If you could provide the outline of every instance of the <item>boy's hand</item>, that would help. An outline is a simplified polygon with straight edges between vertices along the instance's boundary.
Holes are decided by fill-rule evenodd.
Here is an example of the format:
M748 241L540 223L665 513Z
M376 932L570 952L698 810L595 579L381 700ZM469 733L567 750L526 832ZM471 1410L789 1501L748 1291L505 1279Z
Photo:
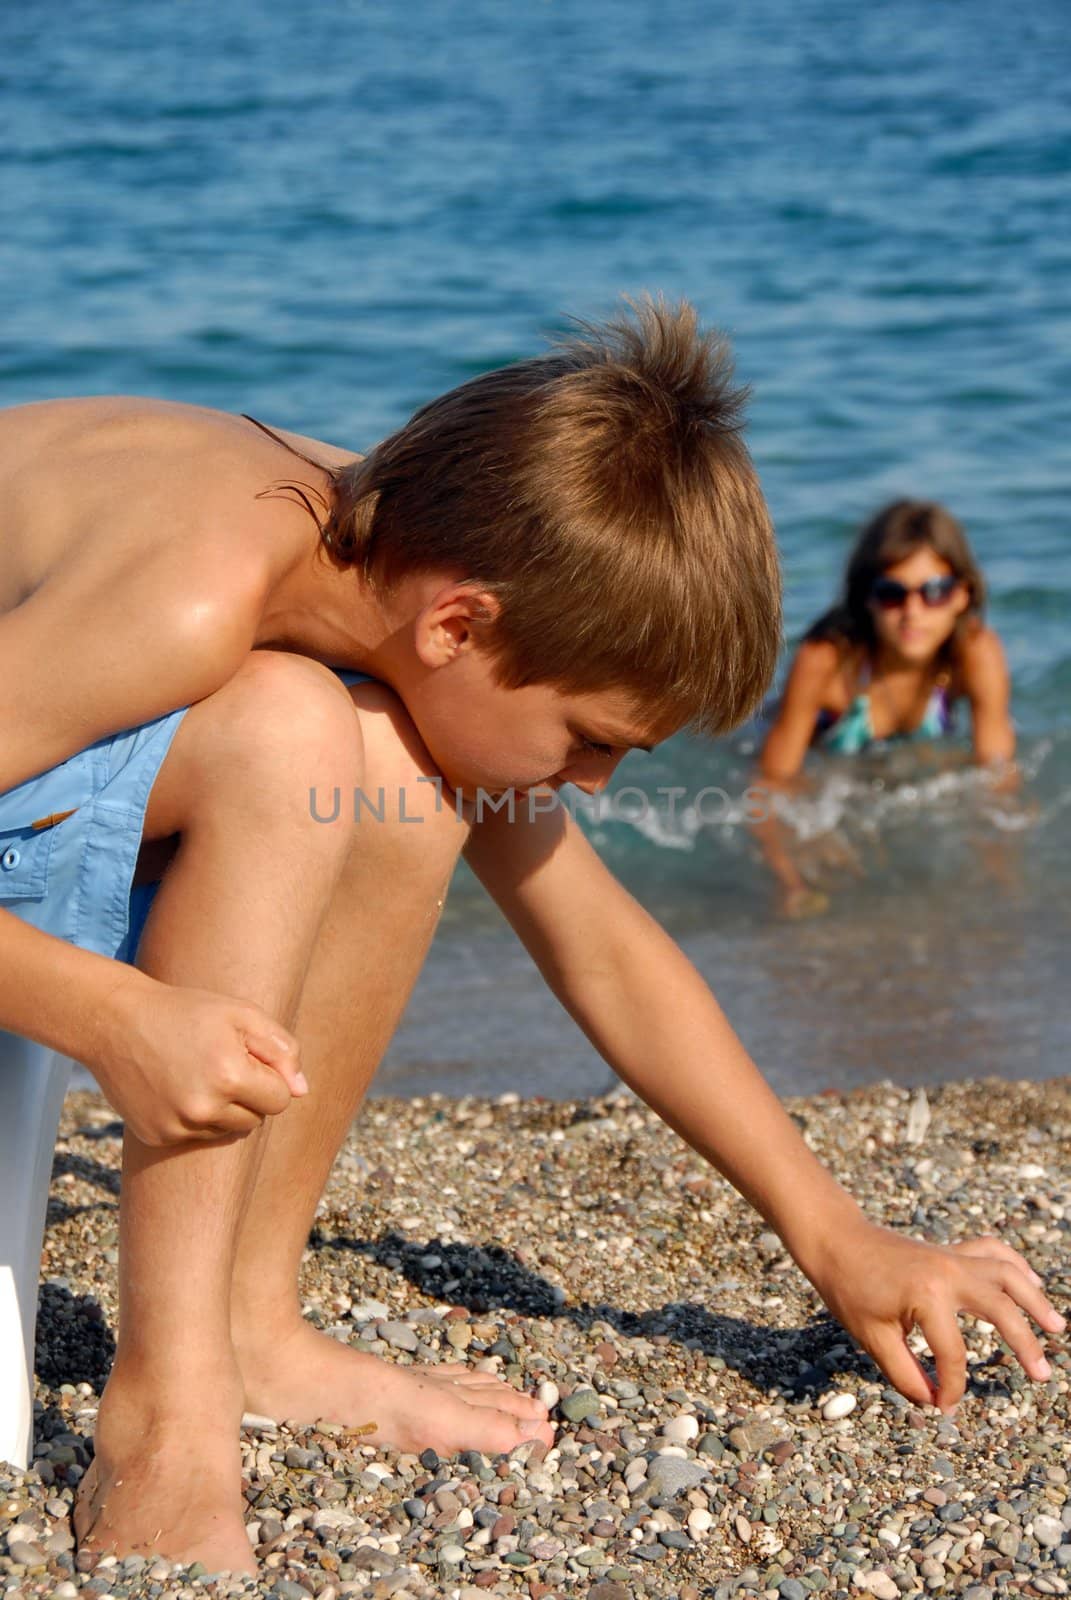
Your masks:
M964 1395L966 1376L966 1351L956 1318L963 1312L990 1322L1016 1355L1030 1379L1045 1382L1052 1370L1023 1311L1049 1333L1061 1333L1067 1324L1041 1291L1042 1280L1017 1251L995 1238L984 1237L945 1248L912 1239L864 1220L833 1244L823 1269L811 1277L834 1315L872 1357L900 1393L919 1404L933 1404L949 1415ZM933 1355L937 1371L936 1384L907 1345L907 1334L918 1325Z
M156 1147L245 1135L290 1104L291 1098L308 1093L308 1084L300 1070L298 1041L257 1006L205 990L167 985L138 972L113 989L93 1059L87 1061L107 1098L141 1142Z

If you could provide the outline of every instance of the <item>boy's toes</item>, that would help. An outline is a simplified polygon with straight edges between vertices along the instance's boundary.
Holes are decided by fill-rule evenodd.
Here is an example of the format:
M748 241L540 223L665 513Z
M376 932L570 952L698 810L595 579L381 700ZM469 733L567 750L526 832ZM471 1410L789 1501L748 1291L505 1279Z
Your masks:
M493 1389L473 1385L466 1396L475 1404L490 1404L523 1421L546 1422L548 1415L546 1406L533 1397L506 1386L499 1386Z
M496 1408L479 1406L479 1411L487 1411L488 1417L486 1425L480 1424L485 1441L481 1449L488 1454L505 1454L521 1446L540 1440L550 1449L556 1440L553 1424L535 1419L513 1418L501 1412L494 1418L491 1414Z
M522 1419L545 1420L548 1414L546 1405L533 1396L518 1390L492 1374L461 1368L449 1381L450 1387L463 1390L466 1399L476 1404L492 1404ZM436 1374L443 1370L437 1367Z

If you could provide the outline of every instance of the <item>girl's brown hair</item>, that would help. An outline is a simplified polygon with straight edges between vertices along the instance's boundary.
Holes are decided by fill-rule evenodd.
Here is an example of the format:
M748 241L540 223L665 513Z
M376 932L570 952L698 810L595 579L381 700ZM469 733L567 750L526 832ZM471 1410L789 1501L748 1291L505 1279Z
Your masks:
M679 722L716 734L739 724L758 703L774 671L780 640L780 576L772 525L740 429L746 392L733 384L729 347L715 332L701 332L693 307L646 299L602 326L576 325L577 333L542 356L479 376L426 405L363 460L333 471L330 511L321 527L322 549L340 566L358 568L370 584L388 588L409 572L455 568L500 601L500 615L487 622L485 642L500 682L511 688L544 681L576 693L623 687L641 708L674 714Z
M986 598L984 580L961 524L938 503L900 499L884 507L862 528L846 566L842 598L810 627L805 640L830 640L862 645L870 652L877 643L869 600L873 584L885 570L922 548L929 548L948 565L969 594L968 607L959 615L954 631L939 651L939 665L952 665L962 641L981 624Z

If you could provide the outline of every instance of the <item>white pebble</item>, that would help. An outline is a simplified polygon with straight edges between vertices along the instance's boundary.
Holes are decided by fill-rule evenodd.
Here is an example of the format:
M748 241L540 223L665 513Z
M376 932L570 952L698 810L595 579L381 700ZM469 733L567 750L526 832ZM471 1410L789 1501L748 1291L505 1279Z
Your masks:
M438 1554L441 1561L450 1564L457 1564L463 1561L465 1553L461 1547L455 1544L448 1544L440 1548Z
M1047 1172L1044 1167L1035 1163L1028 1163L1020 1167L1017 1174L1019 1178L1029 1180L1035 1180L1043 1178L1047 1176Z
M558 1404L560 1396L559 1388L553 1381L545 1380L539 1384L536 1392L538 1400L550 1410Z
M390 1308L382 1302L377 1300L367 1300L352 1306L349 1313L350 1318L356 1322L366 1322L381 1319L390 1319Z
M821 1414L826 1421L833 1421L846 1417L857 1407L856 1397L849 1393L843 1392L834 1395L823 1405Z
M734 1529L739 1539L746 1544L750 1542L752 1534L752 1528L750 1522L741 1514L737 1514L734 1519Z
M1054 1516L1042 1514L1034 1517L1032 1529L1033 1536L1037 1542L1047 1548L1054 1548L1062 1543L1064 1530L1061 1520Z
M700 1539L708 1533L714 1522L713 1516L707 1509L697 1508L690 1512L687 1518L687 1529L694 1539Z
M257 1413L247 1412L243 1414L241 1425L245 1430L258 1432L269 1431L277 1431L277 1424L274 1419Z
M899 1600L900 1591L891 1576L879 1568L856 1575L853 1579L853 1584L879 1600Z
M696 1416L684 1413L674 1417L664 1425L662 1432L665 1437L675 1443L682 1444L689 1442L698 1436L699 1428Z

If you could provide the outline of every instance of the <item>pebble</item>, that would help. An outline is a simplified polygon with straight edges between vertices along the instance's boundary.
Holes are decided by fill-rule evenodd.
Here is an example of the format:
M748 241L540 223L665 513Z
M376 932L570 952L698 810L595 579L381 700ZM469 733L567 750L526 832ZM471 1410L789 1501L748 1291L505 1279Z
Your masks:
M384 1303L377 1300L366 1300L352 1305L348 1314L353 1321L361 1323L390 1319L390 1308Z
M8 1539L8 1555L11 1561L24 1566L44 1566L48 1560L46 1554L35 1545L23 1540L14 1540Z
M874 1596L876 1600L899 1600L900 1591L893 1578L887 1573L881 1570L870 1570L853 1577L853 1584L867 1594Z
M1060 1545L1064 1536L1064 1527L1060 1520L1053 1516L1043 1514L1033 1518L1032 1535L1037 1542L1046 1548L1054 1548Z
M662 1431L664 1437L675 1443L686 1444L697 1438L699 1431L699 1423L693 1414L680 1414L664 1424Z
M746 1422L733 1427L729 1433L729 1442L741 1455L756 1455L767 1447L780 1443L789 1443L786 1439L786 1424L763 1418L753 1418Z
M574 1423L581 1423L599 1414L601 1407L600 1396L594 1391L585 1389L576 1391L559 1402L559 1410L566 1419Z
M852 1393L842 1392L834 1395L823 1404L821 1414L826 1421L833 1421L846 1417L857 1408L857 1399Z
M698 1485L710 1476L709 1470L698 1462L675 1457L658 1456L649 1464L647 1479L650 1492L665 1497L672 1497Z
M414 1329L404 1322L396 1321L385 1321L378 1327L379 1336L388 1343L391 1347L408 1352L416 1352L419 1344L418 1337Z

